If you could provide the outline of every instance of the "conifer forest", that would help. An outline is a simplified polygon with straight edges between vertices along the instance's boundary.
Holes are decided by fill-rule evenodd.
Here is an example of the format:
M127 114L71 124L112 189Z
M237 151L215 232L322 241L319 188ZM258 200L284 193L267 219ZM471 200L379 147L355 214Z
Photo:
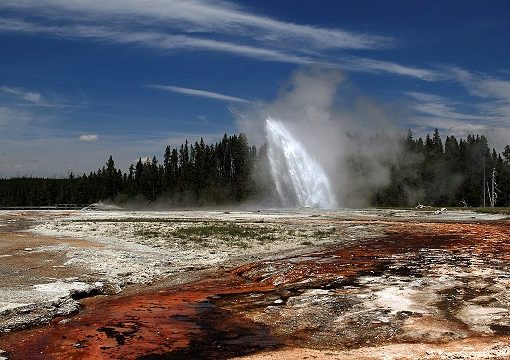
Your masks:
M131 202L142 204L158 203L176 207L237 205L248 201L277 206L269 165L266 145L259 147L251 146L245 134L229 136L225 134L221 141L214 144L205 144L203 139L194 143L187 142L176 148L167 146L162 153L162 162L155 156L151 159L140 159L126 170L116 168L114 159L110 156L101 168L88 174L77 175L72 173L65 178L12 177L0 179L0 207L49 206L59 204L89 204L101 201L109 201L120 204ZM370 192L371 206L406 207L419 205L468 207L493 206L503 207L510 206L510 145L506 146L501 154L490 148L486 136L472 135L459 139L453 136L447 136L444 142L437 128L432 135L416 139L411 131L400 142L400 150L395 160L386 164L390 171L389 181L383 186L363 190ZM364 157L350 154L347 160L349 176L355 181L356 177L364 176ZM352 204L340 204L347 207Z

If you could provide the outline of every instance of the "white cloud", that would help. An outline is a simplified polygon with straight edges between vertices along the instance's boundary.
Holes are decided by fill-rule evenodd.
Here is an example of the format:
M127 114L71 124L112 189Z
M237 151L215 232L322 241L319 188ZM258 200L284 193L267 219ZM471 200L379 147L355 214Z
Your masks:
M174 86L168 85L147 85L146 87L160 90L178 93L187 95L194 96L209 98L231 102L246 103L250 103L250 101L241 98L208 91L194 89Z
M79 141L84 142L95 142L99 140L99 139L98 135L94 134L90 134L86 135L82 135L79 137Z

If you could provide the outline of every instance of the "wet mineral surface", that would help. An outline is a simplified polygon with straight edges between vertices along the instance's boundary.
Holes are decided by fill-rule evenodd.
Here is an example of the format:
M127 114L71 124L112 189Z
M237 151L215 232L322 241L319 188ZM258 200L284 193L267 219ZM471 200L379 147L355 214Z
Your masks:
M2 356L12 359L222 359L240 357L255 359L353 358L380 359L503 359L510 358L510 227L508 221L473 218L469 215L441 218L420 214L409 216L379 215L365 217L331 213L326 215L286 216L256 225L299 236L316 224L306 242L317 242L311 237L327 235L328 241L322 246L291 247L270 255L260 249L249 256L206 269L198 276L176 283L170 275L151 286L136 286L116 295L102 295L78 299L80 310L74 311L74 316L56 317L48 325L25 330L5 332L0 335L0 349L6 351Z

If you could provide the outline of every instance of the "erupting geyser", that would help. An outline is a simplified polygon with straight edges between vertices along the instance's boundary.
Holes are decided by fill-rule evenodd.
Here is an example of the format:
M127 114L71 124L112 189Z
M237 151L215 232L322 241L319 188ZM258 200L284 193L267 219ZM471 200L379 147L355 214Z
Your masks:
M336 200L331 188L329 180L321 165L309 154L303 146L285 127L281 121L268 118L266 121L266 131L268 146L268 153L272 174L277 191L282 201L284 206L295 206L321 208L327 209L336 208Z

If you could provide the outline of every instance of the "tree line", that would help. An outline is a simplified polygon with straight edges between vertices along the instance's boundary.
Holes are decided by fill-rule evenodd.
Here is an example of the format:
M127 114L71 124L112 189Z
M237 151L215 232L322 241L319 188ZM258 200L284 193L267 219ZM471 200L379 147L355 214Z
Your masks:
M256 146L249 146L246 135L242 133L238 135L229 136L225 134L221 141L207 146L203 139L192 144L187 141L178 148L166 147L161 165L155 156L151 159L140 159L125 172L117 169L111 155L103 167L87 175L77 176L70 174L68 178L60 179L21 177L0 180L0 206L47 206L57 204L91 204L99 201L110 200L121 203L129 201L150 202L161 200L176 206L199 205L211 205L239 203L248 199L258 191L253 175L258 153Z
M203 139L192 144L186 140L181 146L174 148L167 146L163 154L163 160L160 164L155 156L151 159L140 159L125 172L117 168L111 155L103 167L94 172L77 176L71 174L66 179L22 177L0 179L0 206L49 206L57 204L88 204L108 200L122 203L133 201L148 203L160 201L173 206L206 206L238 204L251 199L256 200L268 198L274 191L268 161L266 144L259 149L250 145L245 134L228 136L224 135L220 142L206 145ZM486 136L471 135L459 140L453 136L447 136L444 144L437 128L431 136L415 139L411 130L400 142L400 150L396 159L388 160L389 178L387 185L372 190L371 206L414 206L418 204L448 206L482 206L484 197L488 207L493 171L496 185L496 206L510 206L510 146L506 146L502 154L490 149ZM362 177L367 155L350 155L348 163L351 178ZM379 138L373 138L374 142L389 141Z
M494 180L495 206L510 206L510 146L506 145L502 154L498 154L495 149L490 150L486 136L468 135L466 139L458 139L454 136L447 136L443 144L439 131L436 128L432 135L427 134L424 141L422 138L415 139L411 130L401 142L403 150L399 154L396 162L391 164L390 181L387 186L377 191L372 199L375 206L414 206L418 204L444 206L470 206L474 207L485 206L489 206L492 195L492 176L494 172Z

